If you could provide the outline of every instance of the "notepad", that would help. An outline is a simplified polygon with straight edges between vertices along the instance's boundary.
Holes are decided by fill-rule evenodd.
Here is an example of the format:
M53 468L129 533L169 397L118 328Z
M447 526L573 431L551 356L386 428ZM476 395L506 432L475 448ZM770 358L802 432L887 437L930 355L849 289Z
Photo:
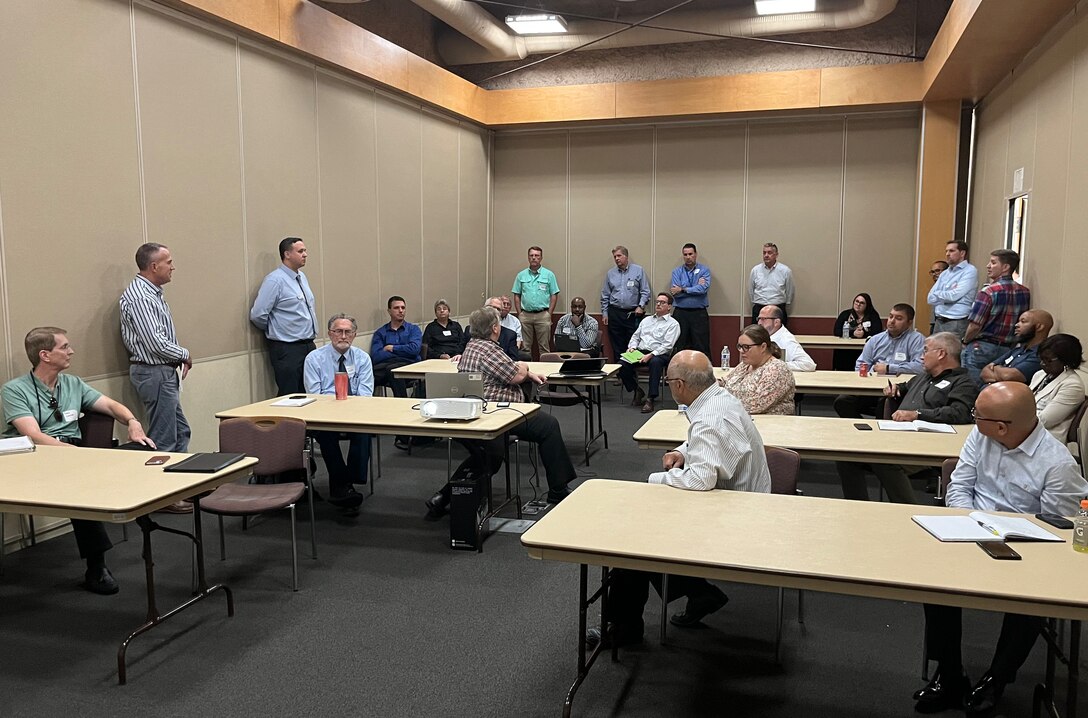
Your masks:
M948 434L954 434L957 432L952 425L943 423L929 422L920 420L916 420L908 422L902 422L886 420L877 421L879 430L886 431L925 432L930 432Z
M977 511L964 516L930 515L912 515L912 520L942 542L1005 541L1034 541L1063 542L1062 538L1024 518L997 516L983 512Z
M620 359L625 362L631 364L639 364L645 355L639 350L636 349L625 352L620 355Z
M315 398L311 397L292 398L288 397L272 403L270 406L279 407L299 407L307 405L317 400Z
M5 454L27 453L35 451L35 446L32 440L26 436L11 437L13 438L0 439L0 455Z

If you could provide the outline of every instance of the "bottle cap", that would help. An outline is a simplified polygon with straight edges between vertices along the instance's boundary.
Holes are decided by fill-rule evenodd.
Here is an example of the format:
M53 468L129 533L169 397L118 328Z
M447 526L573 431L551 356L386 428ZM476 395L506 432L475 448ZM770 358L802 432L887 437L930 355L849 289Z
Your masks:
M1088 498L1081 500L1080 505L1081 509L1088 509Z

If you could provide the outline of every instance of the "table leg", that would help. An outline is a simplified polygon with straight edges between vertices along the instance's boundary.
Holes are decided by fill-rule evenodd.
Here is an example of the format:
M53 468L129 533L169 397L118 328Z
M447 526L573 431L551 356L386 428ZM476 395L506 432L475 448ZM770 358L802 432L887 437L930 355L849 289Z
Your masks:
M199 519L199 497L194 497L194 534L159 525L146 515L135 519L143 533L143 557L145 565L147 600L146 622L130 633L119 646L117 655L118 675L118 683L123 686L127 682L126 659L127 648L133 639L192 605L206 598L218 590L222 590L226 596L228 617L233 617L234 613L233 595L228 587L219 583L208 588L206 581L203 552L201 523ZM151 534L155 530L187 537L194 542L196 549L196 557L198 590L190 599L164 613L159 612L156 601Z
M1057 661L1067 666L1066 717L1073 718L1077 715L1079 672L1079 650L1081 634L1081 621L1070 621L1070 638L1068 655L1063 654L1056 627L1057 623L1054 619L1049 619L1042 632L1043 637L1047 644L1047 656L1044 683L1036 685L1033 694L1033 718L1040 718L1043 710L1052 718L1061 718L1055 699L1055 676Z

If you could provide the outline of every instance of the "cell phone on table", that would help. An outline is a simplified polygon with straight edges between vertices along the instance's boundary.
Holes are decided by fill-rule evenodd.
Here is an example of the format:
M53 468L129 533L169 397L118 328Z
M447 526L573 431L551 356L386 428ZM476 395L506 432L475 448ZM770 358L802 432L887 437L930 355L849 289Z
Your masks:
M999 560L1021 560L1021 556L1005 542L1001 541L978 541L977 544L992 558Z
M1037 513L1034 517L1058 529L1072 529L1074 525L1072 521L1062 516L1051 513Z
M162 465L169 461L170 457L166 455L156 455L148 459L145 463L146 466L155 466Z
M306 395L294 395L287 397L290 399L294 400L303 399L307 398Z
M855 423L854 425L855 429L862 431L872 431L872 426L866 423Z

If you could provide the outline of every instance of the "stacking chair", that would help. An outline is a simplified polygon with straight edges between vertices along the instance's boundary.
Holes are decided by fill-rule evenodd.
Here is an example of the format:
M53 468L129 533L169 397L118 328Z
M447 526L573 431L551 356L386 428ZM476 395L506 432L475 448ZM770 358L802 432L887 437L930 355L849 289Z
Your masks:
M1073 453L1074 457L1081 465L1082 469L1088 465L1088 422L1084 421L1085 414L1088 409L1088 398L1079 407L1070 426L1066 439L1067 446L1071 444L1076 444L1077 450Z
M279 417L257 418L226 418L219 426L220 452L241 452L260 459L254 475L270 476L293 470L306 470L309 465L305 423L299 419ZM219 516L221 561L226 559L223 516L242 516L245 531L248 517L286 508L290 508L291 520L292 580L293 590L298 591L298 559L296 541L295 505L304 492L308 492L311 532L312 558L317 558L312 485L312 481L271 484L250 484L244 481L222 485L199 502L200 510Z

